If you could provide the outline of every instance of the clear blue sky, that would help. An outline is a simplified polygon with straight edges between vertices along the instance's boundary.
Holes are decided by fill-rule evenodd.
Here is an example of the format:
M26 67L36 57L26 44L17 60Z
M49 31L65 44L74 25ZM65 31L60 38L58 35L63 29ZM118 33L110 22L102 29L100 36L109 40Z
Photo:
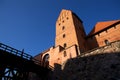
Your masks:
M15 48L19 50L22 50L24 47L25 52L30 54L33 56L34 56L43 51L49 48L54 45L55 35L55 24L59 14L62 9L67 9L71 10L75 13L82 19L86 32L87 33L89 33L96 23L96 22L103 21L112 20L116 20L120 19L120 0L0 0L0 42L4 43Z

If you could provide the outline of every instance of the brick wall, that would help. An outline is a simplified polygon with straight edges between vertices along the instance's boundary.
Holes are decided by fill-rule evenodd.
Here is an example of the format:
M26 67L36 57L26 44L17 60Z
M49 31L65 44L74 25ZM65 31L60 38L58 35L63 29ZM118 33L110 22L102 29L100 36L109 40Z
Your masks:
M87 39L88 42L88 44L90 44L88 45L90 49L96 48L95 47L100 47L105 45L107 45L105 44L105 40L107 40L108 42L114 42L114 41L120 40L120 37L119 34L120 34L120 23L113 26L111 28L105 30ZM90 46L89 45L90 45Z
M118 42L111 43L110 45L98 48L87 52L80 56L76 58L72 58L66 61L67 62L61 65L59 64L55 64L55 68L53 72L53 74L51 78L53 78L50 80L119 80L120 78L120 41L116 41Z

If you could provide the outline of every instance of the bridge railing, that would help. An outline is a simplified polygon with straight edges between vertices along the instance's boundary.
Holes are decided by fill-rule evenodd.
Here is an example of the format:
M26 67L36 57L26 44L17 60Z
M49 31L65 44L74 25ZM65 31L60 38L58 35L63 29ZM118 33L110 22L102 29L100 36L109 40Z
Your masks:
M32 60L35 64L40 65L42 65L42 62L34 58L30 55L26 53L23 52L25 51L21 51L6 45L2 43L0 43L0 50L2 50L10 53L23 58L28 60ZM49 65L48 67L51 68L53 67Z
M7 52L11 53L15 55L29 60L32 59L32 56L28 54L23 52L24 51L20 51L11 47L6 45L2 43L0 43L0 49Z

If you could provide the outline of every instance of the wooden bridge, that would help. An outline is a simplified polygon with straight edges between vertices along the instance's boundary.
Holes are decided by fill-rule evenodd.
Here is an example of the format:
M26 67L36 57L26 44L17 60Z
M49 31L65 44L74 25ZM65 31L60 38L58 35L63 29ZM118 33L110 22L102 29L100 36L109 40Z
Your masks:
M48 73L51 70L47 68L49 67L44 67L40 64L43 64L39 61L33 58L31 55L24 53L24 51L20 51L4 44L2 43L0 43L0 80L30 80L29 77L31 75L33 75L29 73L34 73L38 75L39 75L39 76L42 80L46 80L46 77Z

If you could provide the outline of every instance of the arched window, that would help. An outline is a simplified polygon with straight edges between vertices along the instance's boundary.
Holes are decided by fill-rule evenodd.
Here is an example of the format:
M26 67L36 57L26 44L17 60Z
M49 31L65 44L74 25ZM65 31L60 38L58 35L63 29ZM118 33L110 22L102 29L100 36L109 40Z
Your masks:
M107 39L104 41L106 45L109 45L110 43Z
M43 58L43 66L46 67L49 65L49 61L50 55L49 54L45 54L45 56Z
M46 54L43 59L44 62L48 62L50 57L49 54Z

